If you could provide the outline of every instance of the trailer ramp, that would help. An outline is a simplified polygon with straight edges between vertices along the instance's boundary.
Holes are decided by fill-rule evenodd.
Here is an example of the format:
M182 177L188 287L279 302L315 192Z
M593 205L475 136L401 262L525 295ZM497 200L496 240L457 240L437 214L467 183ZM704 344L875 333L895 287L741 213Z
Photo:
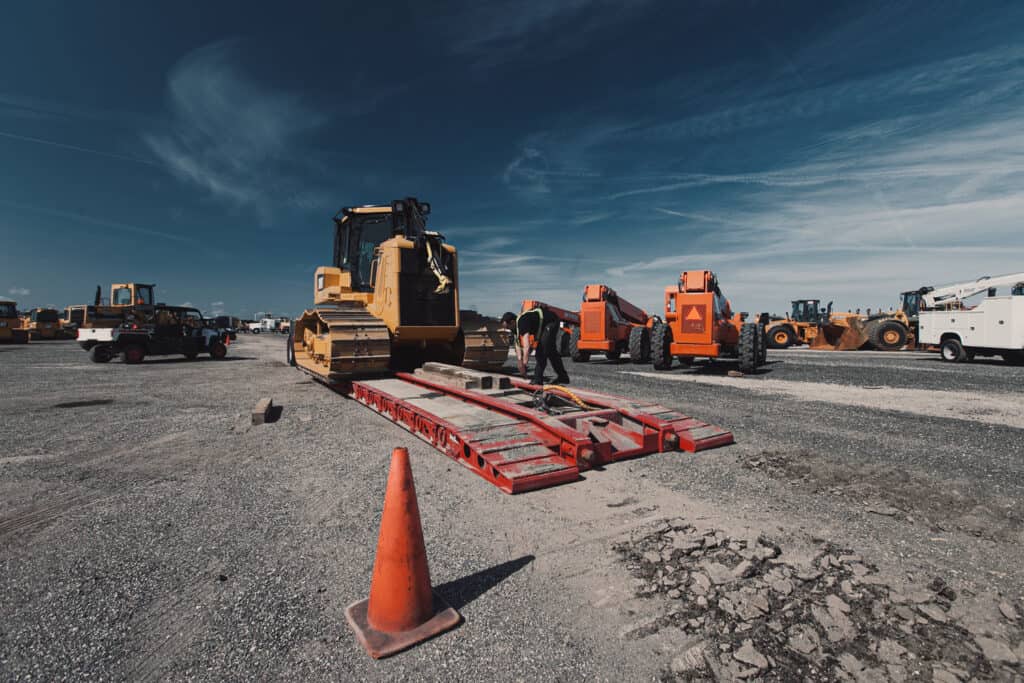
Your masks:
M693 452L733 443L732 433L663 406L585 390L552 388L542 393L541 388L505 375L491 374L438 363L428 363L414 373L397 373L393 378L332 382L327 385L363 404L436 447L440 451L508 493L517 493L576 481L581 472L629 458L679 449Z

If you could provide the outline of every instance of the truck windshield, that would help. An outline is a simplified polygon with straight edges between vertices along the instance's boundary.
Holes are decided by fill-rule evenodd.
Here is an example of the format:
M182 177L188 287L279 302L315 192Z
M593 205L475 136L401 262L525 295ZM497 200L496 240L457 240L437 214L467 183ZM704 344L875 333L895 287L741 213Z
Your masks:
M17 317L17 312L14 304L12 303L0 302L0 318L12 318Z

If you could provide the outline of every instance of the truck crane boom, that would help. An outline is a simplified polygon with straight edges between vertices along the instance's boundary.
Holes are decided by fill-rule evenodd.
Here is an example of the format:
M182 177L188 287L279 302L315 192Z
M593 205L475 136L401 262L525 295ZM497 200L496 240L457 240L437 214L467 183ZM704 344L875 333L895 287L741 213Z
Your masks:
M922 288L921 293L922 308L929 309L946 304L958 302L993 288L1017 285L1024 282L1024 272L991 277L985 276L973 281L961 283L935 288Z

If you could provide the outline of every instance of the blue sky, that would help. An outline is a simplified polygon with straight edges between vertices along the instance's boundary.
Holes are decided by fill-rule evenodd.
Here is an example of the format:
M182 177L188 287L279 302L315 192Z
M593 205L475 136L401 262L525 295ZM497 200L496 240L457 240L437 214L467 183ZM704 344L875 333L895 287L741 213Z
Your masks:
M128 280L157 282L159 299L247 317L259 309L294 315L311 302L312 270L330 258L333 213L340 207L416 194L434 206L431 224L461 250L463 303L496 315L527 297L573 306L586 283L602 281L653 312L681 269L712 268L737 309L784 311L793 297L821 297L852 308L892 304L901 290L1024 269L1024 2L674 2L571 0L555 3L527 0L513 3L257 3L81 3L35 2L7 7L0 34L0 293L28 306L88 302L97 284Z

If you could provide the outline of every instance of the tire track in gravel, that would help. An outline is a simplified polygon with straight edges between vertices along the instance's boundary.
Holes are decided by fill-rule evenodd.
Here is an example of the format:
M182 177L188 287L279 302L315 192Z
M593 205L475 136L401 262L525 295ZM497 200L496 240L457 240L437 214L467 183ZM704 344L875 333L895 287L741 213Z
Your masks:
M212 561L194 577L172 591L164 593L167 597L157 600L134 625L143 646L126 666L125 679L135 681L157 681L165 669L177 659L177 655L187 649L205 620L208 610L198 610L197 605L207 606L215 596L216 585L214 565Z
M33 530L37 531L49 523L69 513L75 512L111 496L109 493L96 491L84 493L76 492L70 493L49 501L40 506L33 506L11 515L0 520L0 540L13 535L19 532Z

